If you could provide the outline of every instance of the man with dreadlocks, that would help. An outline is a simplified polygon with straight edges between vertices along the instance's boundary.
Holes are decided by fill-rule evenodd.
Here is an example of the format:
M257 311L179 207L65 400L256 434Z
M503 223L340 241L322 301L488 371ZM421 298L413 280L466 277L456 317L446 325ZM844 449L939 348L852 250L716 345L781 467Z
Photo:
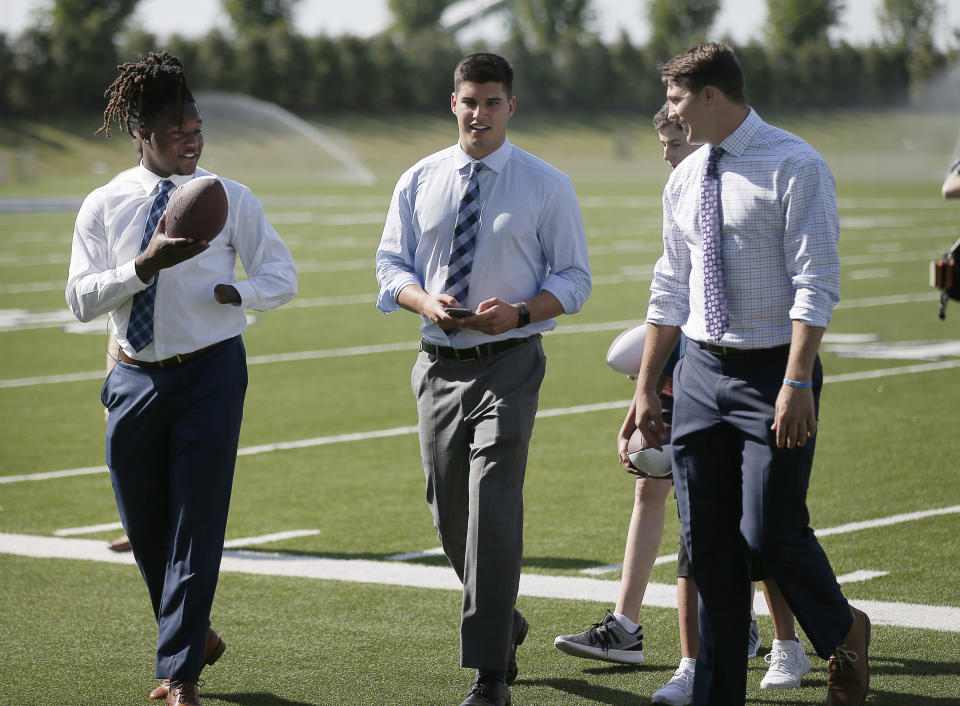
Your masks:
M202 120L178 59L163 51L120 66L120 74L105 94L110 97L100 131L108 134L113 120L140 139L144 153L139 166L115 178L86 197L76 220L66 298L73 313L83 322L107 314L119 345L119 361L106 379L101 397L109 412L105 451L120 515L150 595L158 627L156 676L165 682L151 693L151 698L166 698L167 704L199 705L197 682L202 667L218 660L226 645L209 624L221 557L247 379L244 347L240 335L246 327L245 309L266 310L286 303L296 294L297 270L289 251L266 218L261 205L247 187L223 178L230 210L223 232L213 241L165 236L163 211L172 189L208 172L197 167L203 146ZM240 257L248 279L236 281L236 256Z

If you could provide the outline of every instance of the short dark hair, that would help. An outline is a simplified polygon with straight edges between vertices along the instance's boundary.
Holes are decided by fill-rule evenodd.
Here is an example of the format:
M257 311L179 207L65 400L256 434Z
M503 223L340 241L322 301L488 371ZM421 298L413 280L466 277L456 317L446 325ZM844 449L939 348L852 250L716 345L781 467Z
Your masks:
M178 58L163 50L139 57L138 61L125 63L117 67L120 73L104 94L110 99L104 113L103 125L96 133L104 132L110 137L110 124L115 121L133 137L133 126L143 123L149 124L170 107L177 107L182 120L183 109L186 104L196 102L187 84L182 64Z
M665 127L670 124L676 125L677 121L669 119L669 103L664 103L656 113L653 118L653 123L656 130L660 131Z
M498 82L502 84L508 96L512 95L513 70L509 63L501 56L490 53L474 53L463 58L458 64L454 73L454 91L456 92L463 82L479 83Z
M746 105L744 93L744 78L742 68L732 48L721 43L706 43L687 50L677 55L664 64L658 67L664 85L672 83L697 94L708 85L716 87L731 101L740 105Z

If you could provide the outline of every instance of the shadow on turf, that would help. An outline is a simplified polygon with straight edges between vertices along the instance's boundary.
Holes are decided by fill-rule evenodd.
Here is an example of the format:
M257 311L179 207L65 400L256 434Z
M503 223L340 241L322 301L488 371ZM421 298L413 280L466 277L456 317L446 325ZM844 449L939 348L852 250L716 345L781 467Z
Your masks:
M544 686L549 687L563 693L579 697L597 703L612 706L619 706L629 704L636 706L638 699L638 693L631 691L623 690L592 684L582 679L562 678L554 679L520 679L517 684Z
M233 694L203 693L204 699L216 699L228 703L238 704L242 706L317 706L313 703L289 700L272 694L259 692L261 693L241 693Z

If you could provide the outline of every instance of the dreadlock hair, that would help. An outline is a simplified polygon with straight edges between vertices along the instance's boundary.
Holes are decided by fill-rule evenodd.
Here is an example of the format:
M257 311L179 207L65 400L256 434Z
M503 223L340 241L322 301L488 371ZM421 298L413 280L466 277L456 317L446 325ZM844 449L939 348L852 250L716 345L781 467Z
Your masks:
M104 123L95 134L105 133L110 138L110 124L115 121L126 130L130 137L134 136L133 127L143 123L150 123L172 104L178 106L181 120L184 106L195 100L187 85L182 64L178 58L163 50L157 53L151 53L135 62L128 62L118 66L120 73L104 94L109 100L104 112Z

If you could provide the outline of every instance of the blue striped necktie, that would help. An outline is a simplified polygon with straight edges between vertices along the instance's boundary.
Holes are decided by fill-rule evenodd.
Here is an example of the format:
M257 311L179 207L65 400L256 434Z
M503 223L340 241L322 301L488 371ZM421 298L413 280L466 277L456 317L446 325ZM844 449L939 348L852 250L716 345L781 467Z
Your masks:
M140 351L154 339L154 309L158 277L156 275L153 282L145 289L134 295L127 329L126 338L135 351ZM139 252L143 252L149 243L160 218L164 211L168 201L170 192L174 185L170 180L162 180L158 185L159 191L152 204L146 223Z
M469 279L472 268L474 249L480 214L479 185L478 174L484 167L481 161L472 161L468 179L460 199L448 267L448 276L443 290L464 305L469 289Z
M700 197L700 225L703 253L705 322L708 335L718 342L729 327L729 318L726 305L725 284L722 253L722 209L720 199L720 180L718 161L724 152L724 148L713 146L710 151L701 184Z

